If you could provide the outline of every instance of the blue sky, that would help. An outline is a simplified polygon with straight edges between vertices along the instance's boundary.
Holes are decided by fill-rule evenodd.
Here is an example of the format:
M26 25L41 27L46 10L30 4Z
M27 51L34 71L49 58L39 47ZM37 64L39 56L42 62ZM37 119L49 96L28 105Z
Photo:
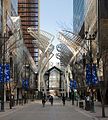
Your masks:
M56 36L59 30L61 30L63 27L68 26L70 28L72 28L72 0L40 0L40 29L44 30L51 33L55 36L55 38L53 42L54 45L56 46L59 42L57 40ZM54 50L54 54L56 51L56 50ZM55 57L53 59L55 62ZM56 47L54 48L56 49Z

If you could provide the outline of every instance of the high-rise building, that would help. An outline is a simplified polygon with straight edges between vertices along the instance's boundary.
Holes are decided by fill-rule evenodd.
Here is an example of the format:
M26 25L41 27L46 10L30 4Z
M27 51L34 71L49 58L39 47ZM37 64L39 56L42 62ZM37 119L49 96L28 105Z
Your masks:
M0 0L0 34L1 32L2 22L1 17L2 19L2 1Z
M23 33L24 42L26 45L26 46L31 54L31 55L33 58L36 64L37 66L38 64L38 50L33 44L33 42L34 38L27 32L27 28L31 27L35 27L35 30L36 28L38 32L39 28L39 0L18 0L18 14L21 18L22 29Z
M84 0L73 0L73 31L74 33L78 33L81 32L82 28L84 29Z
M11 0L11 16L14 16L18 14L18 0Z
M99 22L98 20L99 30L99 49L101 53L103 53L108 50L108 36L107 38L108 34L108 1L106 0L98 0L98 15L99 19L98 17Z

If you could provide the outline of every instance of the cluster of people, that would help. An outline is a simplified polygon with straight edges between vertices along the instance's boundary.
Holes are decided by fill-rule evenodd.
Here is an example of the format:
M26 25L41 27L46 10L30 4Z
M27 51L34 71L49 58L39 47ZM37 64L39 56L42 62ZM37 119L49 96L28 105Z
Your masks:
M46 101L47 101L45 97L42 98L42 102L43 108L45 105ZM53 96L50 96L49 99L50 104L51 102L51 106L53 106Z
M53 106L53 96L50 96L49 99L50 104L51 102L51 106ZM45 106L45 104L47 100L46 101L45 97L42 98L42 104L44 108ZM63 95L62 99L63 107L65 104L65 97Z

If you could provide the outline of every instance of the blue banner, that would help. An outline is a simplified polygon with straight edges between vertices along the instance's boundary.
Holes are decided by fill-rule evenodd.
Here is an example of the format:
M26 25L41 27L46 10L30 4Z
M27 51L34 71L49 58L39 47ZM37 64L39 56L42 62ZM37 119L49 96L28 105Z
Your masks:
M87 63L86 68L86 84L88 85L92 85L90 84L95 85L98 83L98 79L97 74L96 64L93 64L92 67L92 69L89 63L88 65ZM91 73L91 68L92 70L92 76Z
M97 84L98 82L98 78L97 73L96 64L93 64L92 69L92 84Z
M91 71L90 64L86 64L86 84L89 85L91 84Z
M3 80L3 73L2 69L3 67L1 63L0 65L0 82L4 81Z
M26 90L29 88L29 80L22 80L22 88Z
M77 84L76 80L70 80L70 89L77 89Z
M9 82L10 80L10 64L5 64L5 81L3 82Z
M5 64L4 67L4 82L3 80L3 66L4 65L0 64L0 82L3 82L5 83L10 81L10 64Z

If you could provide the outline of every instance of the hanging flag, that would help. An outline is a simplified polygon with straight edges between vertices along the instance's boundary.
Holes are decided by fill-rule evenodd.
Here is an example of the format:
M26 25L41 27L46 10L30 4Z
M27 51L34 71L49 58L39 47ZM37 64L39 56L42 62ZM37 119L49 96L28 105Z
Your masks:
M96 68L96 64L94 64L93 63L92 68L91 67L90 64L86 64L86 84L88 85L92 85L90 84L95 85L98 83L97 71ZM91 70L92 69L92 76L91 74Z
M5 83L10 81L10 64L5 64L4 67L4 82L3 80L3 66L4 65L0 64L0 82L3 82Z
M92 84L95 85L98 83L98 79L97 74L96 64L93 64L92 69Z
M10 64L5 64L5 81L3 82L9 82L10 80Z
M2 69L3 67L1 63L0 65L0 82L4 81L3 80L3 73Z
M70 80L70 89L77 89L77 84L76 80Z
M90 64L86 64L86 84L89 85L91 84L91 71L90 66L91 68Z
M26 80L22 80L22 88L26 90L29 88L29 80L28 79Z

